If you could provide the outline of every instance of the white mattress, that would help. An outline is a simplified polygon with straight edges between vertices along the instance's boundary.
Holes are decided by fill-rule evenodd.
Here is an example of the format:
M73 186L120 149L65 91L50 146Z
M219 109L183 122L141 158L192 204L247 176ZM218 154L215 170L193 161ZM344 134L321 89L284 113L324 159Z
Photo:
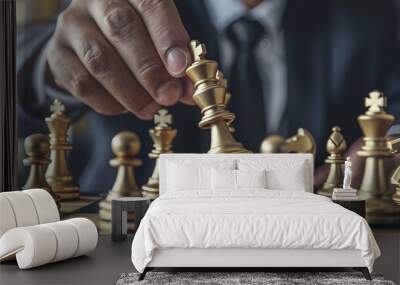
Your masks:
M343 208L325 197L305 192L249 189L228 197L199 197L195 191L175 192L165 194L153 202L139 227L132 244L132 261L138 272L143 272L144 268L152 261L156 250L170 249L174 248L183 249L222 249L321 249L344 250L359 250L366 266L372 271L374 260L381 254L366 220L354 213Z

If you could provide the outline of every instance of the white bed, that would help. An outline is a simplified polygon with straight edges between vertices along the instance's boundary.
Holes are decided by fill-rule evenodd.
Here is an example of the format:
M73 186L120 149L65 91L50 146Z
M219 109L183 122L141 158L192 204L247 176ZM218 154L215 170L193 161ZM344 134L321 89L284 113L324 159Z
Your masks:
M363 273L368 278L373 266L374 260L381 254L366 220L321 196L313 194L313 159L311 155L303 154L225 154L221 155L199 154L169 154L160 156L160 197L153 202L137 230L132 246L132 262L143 278L147 270L156 267L334 267L351 267L364 269ZM236 174L234 189L224 182L226 172ZM261 174L265 176L266 186L259 186ZM193 169L197 169L195 175L189 172ZM221 181L216 175L224 176ZM214 172L210 174L211 166Z

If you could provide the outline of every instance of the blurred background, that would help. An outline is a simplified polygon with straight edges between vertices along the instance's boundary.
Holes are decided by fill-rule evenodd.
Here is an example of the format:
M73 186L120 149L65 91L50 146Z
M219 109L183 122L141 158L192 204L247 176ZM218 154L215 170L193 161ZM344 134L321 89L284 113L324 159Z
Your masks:
M27 28L30 24L45 24L54 20L63 5L63 1L55 0L16 0L16 10L17 32L17 41L21 41ZM18 183L20 188L24 185L29 171L28 167L23 166L22 161L25 157L25 153L23 144L24 142L24 138L29 135L31 131L28 126L19 124L18 129L18 171L19 169ZM20 64L21 59L26 54L26 50L23 46L18 48L17 55L17 64ZM42 132L46 133L48 132L40 122L36 122L37 124L38 132ZM21 117L21 108L18 109L19 115ZM17 85L21 84L21 82L17 80Z
M17 8L17 18L18 32L17 69L25 71L17 74L17 80L18 88L23 91L24 100L19 102L18 117L18 138L19 186L23 187L30 169L22 164L22 160L26 157L23 144L25 138L33 133L42 133L47 134L48 130L44 120L50 113L49 103L44 110L39 104L43 98L34 98L38 96L37 87L32 82L37 81L34 77L39 76L35 69L37 68L35 60L42 56L43 44L51 34L51 30L47 29L48 24L55 22L59 13L70 2L67 0L16 0ZM96 129L92 128L89 114L93 111L78 107L75 114L67 113L74 120L69 132L69 140L73 147L68 159L73 162L70 166L72 176L76 177L81 187L82 194L105 193L110 189L114 181L116 170L108 166L109 159L113 157L110 146L112 137L107 137L94 143L90 142L90 138L96 135ZM154 168L148 157L152 144L147 130L153 126L153 122L136 122L133 115L128 114L111 118L104 118L108 125L103 128L112 128L107 132L115 134L126 129L123 122L132 121L135 127L127 130L137 132L142 142L142 148L138 157L147 162L137 170L138 185L144 184ZM358 83L365 78L355 76L356 80L346 84L356 91L358 97L352 100L341 100L336 107L344 106L349 109L355 106L351 119L345 118L340 114L335 113L335 119L342 128L345 138L350 138L349 145L361 135L356 119L356 116L364 112L363 99L371 89L372 83L359 88L354 82ZM330 134L333 123L328 121L329 126L316 135L323 138L318 141L317 158L317 164L323 164L326 155L325 146L326 139ZM178 128L178 136L174 143L179 152L193 152L181 137ZM94 173L90 171L94 165L105 165L104 172ZM308 125L300 125L281 135L287 137L295 134L295 130L300 127L308 128ZM396 3L393 7L399 8L400 0L386 0L387 3L391 2ZM196 130L205 137L206 145L208 139L206 131ZM185 121L185 113L180 117L176 117L174 121ZM347 88L346 90L337 92L353 96ZM360 11L363 11L362 1L351 1L360 4ZM356 61L363 55L354 55ZM336 46L340 47L342 43L338 42ZM308 112L308 116L312 117L312 112ZM296 108L301 109L305 106L298 106ZM32 59L32 54L38 55ZM86 177L79 181L79 177ZM352 62L347 64L352 67ZM91 189L94 184L96 189ZM311 43L314 39L308 39ZM191 127L197 128L197 124ZM333 112L331 109L326 112ZM302 118L301 114L297 117Z

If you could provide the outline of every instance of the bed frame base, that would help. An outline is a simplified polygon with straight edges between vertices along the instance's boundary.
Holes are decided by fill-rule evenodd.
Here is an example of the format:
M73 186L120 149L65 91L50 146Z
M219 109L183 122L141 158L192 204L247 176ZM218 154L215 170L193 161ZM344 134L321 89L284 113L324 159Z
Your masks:
M365 279L370 281L372 280L371 276L367 267L353 267L353 270L358 271L360 271L363 275ZM147 273L148 272L153 270L157 268L151 267L146 267L143 272L139 274L138 281L143 281ZM247 270L242 270L245 268L238 268L238 269L234 271L242 272ZM206 271L216 271L214 270L219 268L208 268L210 269ZM283 268L287 271L293 270L295 268ZM262 271L261 268L253 268L261 271ZM203 272L206 268L201 268ZM231 273L233 268L229 268ZM187 268L186 266L185 271L190 268ZM273 268L276 269L283 269L281 268ZM249 271L250 268L246 268ZM265 267L264 270L266 269Z
M138 281L142 281L145 277L147 272L152 270L153 268L146 267L143 272L139 274Z
M352 269L354 269L354 270L362 272L363 276L364 274L365 279L371 281L372 279L369 271L367 267L356 267Z
M155 268L160 269L178 269L178 271L183 271L189 269L189 271L197 270L210 272L223 269L223 271L232 271L275 270L284 269L284 271L311 271L315 272L332 271L346 271L350 268L361 271L366 279L370 280L371 277L359 250L342 249L344 250L324 249L256 249L252 248L248 249L242 248L168 248L163 250L157 249L154 252L153 257L139 278L142 281L147 272Z

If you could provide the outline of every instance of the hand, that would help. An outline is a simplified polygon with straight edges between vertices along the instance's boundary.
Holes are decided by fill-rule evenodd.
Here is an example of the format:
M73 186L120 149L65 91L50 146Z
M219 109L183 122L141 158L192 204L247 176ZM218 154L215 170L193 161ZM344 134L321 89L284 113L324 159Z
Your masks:
M189 104L193 104L192 95L193 87L187 78L183 78L185 70L191 62L191 57L188 49L189 37L182 23L173 0L73 0L67 9L59 16L55 32L50 42L47 55L48 64L55 83L100 113L109 115L113 115L128 111L133 113L142 119L151 119L160 107L173 105L179 101Z
M357 139L350 147L345 157L351 157L352 165L352 182L351 186L354 188L359 189L363 177L365 164L365 158L359 157L356 152L361 149L362 143L363 145L362 139ZM315 189L321 189L328 175L329 171L329 165L324 165L316 169L314 177L314 185ZM398 167L400 164L400 154L396 154L393 158L387 158L384 160L386 172L387 175L391 175L397 166Z

